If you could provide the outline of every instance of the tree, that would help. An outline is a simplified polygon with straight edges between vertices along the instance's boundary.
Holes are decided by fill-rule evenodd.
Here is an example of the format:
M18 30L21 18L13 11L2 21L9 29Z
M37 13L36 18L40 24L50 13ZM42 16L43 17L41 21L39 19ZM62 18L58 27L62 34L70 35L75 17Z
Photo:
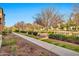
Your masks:
M21 22L17 22L14 26L19 30L24 31L25 29L25 24L22 20Z
M64 22L62 20L62 16L58 15L56 10L53 8L48 8L42 11L42 12L37 14L34 18L35 19L35 23L36 23L47 28L52 27L50 26L54 27L57 27L59 23Z
M75 25L79 25L79 4L77 4L73 6L73 11L72 20L77 24Z
M79 25L79 4L77 4L73 6L73 12L72 12L68 22L67 23L68 27L72 27L72 29L77 30L77 28Z

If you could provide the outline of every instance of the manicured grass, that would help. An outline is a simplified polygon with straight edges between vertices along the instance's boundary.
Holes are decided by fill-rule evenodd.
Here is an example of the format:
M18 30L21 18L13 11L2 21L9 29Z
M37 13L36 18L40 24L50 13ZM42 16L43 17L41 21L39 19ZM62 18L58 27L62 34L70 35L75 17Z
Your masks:
M79 46L77 45L73 45L62 42L59 42L52 39L53 40L47 39L46 40L42 40L42 41L47 42L51 44L54 44L58 46L62 47L73 50L74 51L79 52Z

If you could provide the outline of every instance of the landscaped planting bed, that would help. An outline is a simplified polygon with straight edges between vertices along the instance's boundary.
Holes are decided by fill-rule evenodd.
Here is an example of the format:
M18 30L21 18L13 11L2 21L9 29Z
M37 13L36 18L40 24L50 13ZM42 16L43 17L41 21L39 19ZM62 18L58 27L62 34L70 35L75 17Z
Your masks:
M47 50L32 43L27 41L27 40L24 39L13 34L7 34L9 35L4 35L3 38L2 46L0 50L0 55L4 55L2 56L6 55L7 57L7 55L12 56L10 55L23 56L54 56L52 55L56 56L57 55Z
M77 44L72 43L64 40L68 39L63 35L61 35L57 36L58 39L55 38L57 37L53 37L54 39L49 38L47 39L43 39L38 37L38 35L36 36L32 34L21 33L19 34L25 35L30 37L35 38L42 41L47 42L47 43L56 45L62 47L69 49L74 51L79 52L79 45ZM61 37L60 38L60 36L61 36ZM63 39L60 39L61 38ZM78 40L78 42L79 42L79 41Z
M57 34L49 34L49 38L60 40L65 41L72 43L79 44L79 37L75 35L70 35L69 37L69 35Z

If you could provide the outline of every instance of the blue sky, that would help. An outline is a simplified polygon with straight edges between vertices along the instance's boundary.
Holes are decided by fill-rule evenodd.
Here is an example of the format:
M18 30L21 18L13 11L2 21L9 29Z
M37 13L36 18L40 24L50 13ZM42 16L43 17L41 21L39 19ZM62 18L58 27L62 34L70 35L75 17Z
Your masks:
M5 21L7 26L11 26L15 24L15 23L19 21L23 21L27 23L33 23L34 20L33 17L34 16L38 13L40 13L42 9L49 8L49 7L54 8L56 8L59 12L61 14L68 15L65 17L69 16L72 11L72 8L73 4L63 3L58 4L54 3L2 3L1 5L0 3L0 8L1 6L4 10L5 16Z

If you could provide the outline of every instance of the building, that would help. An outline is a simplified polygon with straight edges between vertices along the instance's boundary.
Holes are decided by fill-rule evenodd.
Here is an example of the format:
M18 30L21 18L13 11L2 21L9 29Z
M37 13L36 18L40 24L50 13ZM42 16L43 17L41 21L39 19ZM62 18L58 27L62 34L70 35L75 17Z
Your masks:
M4 27L4 25L5 21L4 23L5 16L2 8L0 8L0 32L2 32Z

